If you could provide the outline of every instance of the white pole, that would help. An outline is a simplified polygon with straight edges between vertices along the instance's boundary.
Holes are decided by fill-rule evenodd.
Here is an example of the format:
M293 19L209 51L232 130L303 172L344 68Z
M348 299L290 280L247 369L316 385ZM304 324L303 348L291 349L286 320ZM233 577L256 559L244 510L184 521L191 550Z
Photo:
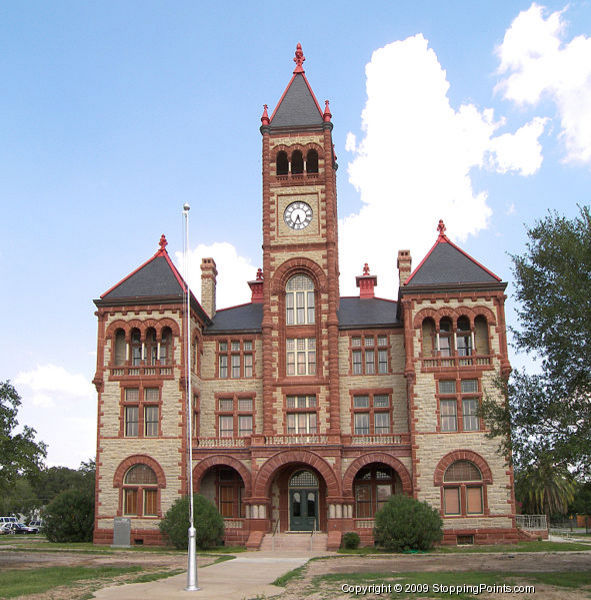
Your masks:
M189 505L190 510L188 536L188 560L187 583L186 591L198 591L197 567L196 546L196 531L194 525L193 484L192 462L193 458L192 447L192 394L190 350L191 346L190 333L190 297L189 274L189 224L188 215L190 208L189 203L184 203L183 210L185 219L185 242L184 254L186 290L186 346L185 350L186 364L186 385L187 415L187 440L189 452L188 461Z

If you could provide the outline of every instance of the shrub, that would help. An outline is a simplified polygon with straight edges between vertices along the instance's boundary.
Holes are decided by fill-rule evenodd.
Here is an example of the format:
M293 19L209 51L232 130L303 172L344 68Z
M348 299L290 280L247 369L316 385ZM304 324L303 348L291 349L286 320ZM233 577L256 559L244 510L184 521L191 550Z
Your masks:
M343 535L342 540L342 546L347 549L357 549L360 543L360 538L358 534L354 532L348 532Z
M196 544L198 548L205 549L220 545L224 532L224 521L218 510L210 501L200 494L194 494L194 524L196 531ZM188 542L189 512L189 497L185 496L177 500L167 512L159 525L160 531L168 536L172 544L178 549L187 548Z
M43 511L43 532L49 541L62 543L75 542L92 542L94 518L94 494L88 490L87 491L71 489L58 494L47 506Z
M443 536L442 528L443 524L442 519L438 511L430 506L425 502L420 502L406 495L398 494L390 497L387 503L375 515L374 539L378 544L388 550L398 552L406 550L429 550L435 542L440 541Z

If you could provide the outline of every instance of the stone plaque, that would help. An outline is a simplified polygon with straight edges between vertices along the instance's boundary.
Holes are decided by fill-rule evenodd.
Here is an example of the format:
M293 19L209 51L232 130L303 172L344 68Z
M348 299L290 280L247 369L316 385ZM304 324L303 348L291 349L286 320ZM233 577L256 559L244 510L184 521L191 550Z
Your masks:
M130 518L116 517L114 518L113 539L112 547L130 547L131 522Z

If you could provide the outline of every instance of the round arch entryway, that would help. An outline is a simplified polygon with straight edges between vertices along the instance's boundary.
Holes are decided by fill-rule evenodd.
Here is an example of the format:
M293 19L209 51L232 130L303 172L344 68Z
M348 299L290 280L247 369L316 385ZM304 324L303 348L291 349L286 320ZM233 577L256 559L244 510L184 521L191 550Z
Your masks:
M355 477L360 470L373 463L382 463L392 468L397 474L400 479L402 486L402 492L407 495L412 495L412 482L410 474L404 464L398 459L385 453L373 453L359 456L347 469L343 478L343 496L353 497L353 484Z

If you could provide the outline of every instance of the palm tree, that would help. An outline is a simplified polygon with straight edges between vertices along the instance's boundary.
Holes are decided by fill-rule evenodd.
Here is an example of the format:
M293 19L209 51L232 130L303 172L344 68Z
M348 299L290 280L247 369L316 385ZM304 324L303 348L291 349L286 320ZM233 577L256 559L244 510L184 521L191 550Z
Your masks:
M544 456L528 467L525 471L516 474L515 490L517 499L522 502L522 513L527 514L545 514L549 521L550 515L559 514L566 514L569 504L573 501L576 489L576 485L567 469L561 465L554 464L549 457Z

